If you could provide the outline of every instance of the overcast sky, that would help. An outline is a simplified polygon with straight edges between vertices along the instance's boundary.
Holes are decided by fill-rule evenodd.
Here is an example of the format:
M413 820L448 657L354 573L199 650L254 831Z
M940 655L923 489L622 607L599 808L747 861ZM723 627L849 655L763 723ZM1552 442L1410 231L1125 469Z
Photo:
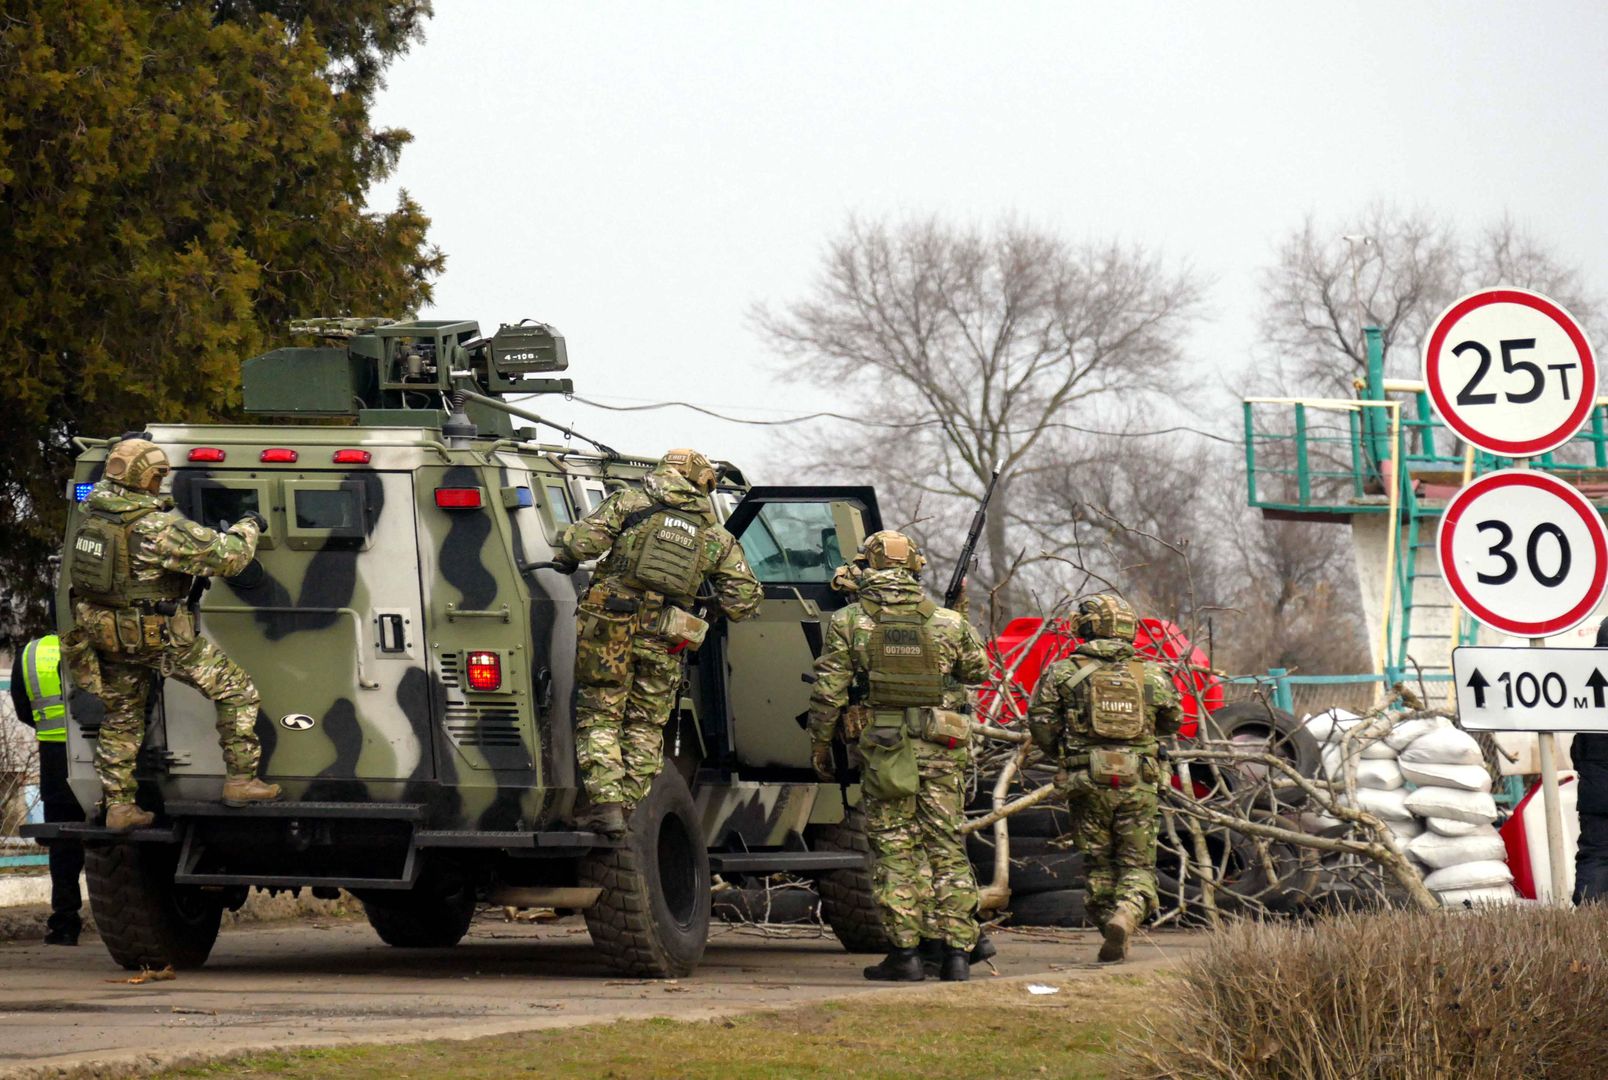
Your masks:
M753 301L784 303L806 291L826 240L853 213L874 217L932 213L986 224L1008 211L1074 239L1115 237L1156 248L1209 279L1210 319L1189 344L1189 355L1213 373L1240 370L1256 346L1257 279L1279 240L1311 212L1333 225L1376 197L1429 208L1472 226L1507 212L1584 269L1594 290L1608 282L1608 207L1600 181L1608 162L1608 5L1587 3L1287 4L544 3L438 0L426 42L392 68L375 119L414 132L397 174L373 199L385 205L405 186L433 219L432 238L449 256L433 314L498 323L531 315L566 333L577 391L620 405L680 398L767 420L822 406L869 412L876 406L777 381L773 359L745 322ZM751 467L777 452L767 429L711 421L680 410L617 415L553 399L536 407L635 452L691 443ZM1233 431L1238 413L1226 397L1201 410L1203 426Z

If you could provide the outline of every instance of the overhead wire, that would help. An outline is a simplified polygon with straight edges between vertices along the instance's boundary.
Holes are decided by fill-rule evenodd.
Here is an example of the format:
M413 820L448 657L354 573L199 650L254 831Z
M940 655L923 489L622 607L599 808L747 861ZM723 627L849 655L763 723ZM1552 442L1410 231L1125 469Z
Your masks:
M911 430L939 426L942 422L936 418L916 421L882 421L825 410L802 415L775 419L744 418L721 413L699 404L677 400L631 405L613 405L577 394L572 396L576 402L614 412L634 412L658 410L668 408L684 408L722 421L753 426L787 426L827 419L839 420L863 426L899 430ZM1178 433L1187 433L1230 445L1242 445L1242 440L1228 437L1187 425L1177 425L1160 429L1141 431L1114 431L1098 429L1052 420L1041 426L1046 428L1066 430L1103 437L1124 438L1155 437ZM1010 430L1001 434L1015 436L1024 435L1032 432Z

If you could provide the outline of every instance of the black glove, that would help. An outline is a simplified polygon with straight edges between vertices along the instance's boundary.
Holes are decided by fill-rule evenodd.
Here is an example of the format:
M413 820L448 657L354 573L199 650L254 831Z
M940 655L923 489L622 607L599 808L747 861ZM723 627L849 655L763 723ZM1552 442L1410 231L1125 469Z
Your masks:
M268 530L268 523L266 518L255 510L247 510L240 518L241 522L248 521L252 521L256 524L259 534L265 534Z
M579 562L565 554L558 554L552 561L554 567L558 572L566 574L572 574L576 572L579 567Z

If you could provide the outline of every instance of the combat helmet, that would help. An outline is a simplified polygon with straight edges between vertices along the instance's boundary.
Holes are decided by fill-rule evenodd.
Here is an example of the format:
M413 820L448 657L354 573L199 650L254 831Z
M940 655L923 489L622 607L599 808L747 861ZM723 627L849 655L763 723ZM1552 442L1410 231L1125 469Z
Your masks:
M1108 593L1102 593L1083 599L1079 604L1073 627L1074 632L1085 639L1114 639L1131 642L1136 638L1137 617L1133 608L1120 596Z
M659 466L672 468L705 494L712 492L717 482L717 472L707 457L699 451L687 448L669 450L659 461Z
M165 452L153 443L141 438L125 438L116 443L106 458L103 476L108 480L130 490L154 493L171 470L171 466Z
M904 534L893 530L883 530L872 534L863 541L860 550L868 567L875 570L902 568L914 574L919 573L926 563L926 559L913 540Z

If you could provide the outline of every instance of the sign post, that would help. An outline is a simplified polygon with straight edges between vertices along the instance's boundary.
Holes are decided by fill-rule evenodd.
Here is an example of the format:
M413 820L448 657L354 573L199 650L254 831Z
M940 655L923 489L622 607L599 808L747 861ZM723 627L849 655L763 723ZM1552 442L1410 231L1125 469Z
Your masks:
M1437 414L1468 444L1496 455L1522 459L1546 453L1572 438L1589 417L1597 396L1597 369L1594 354L1577 320L1551 299L1522 289L1497 288L1478 291L1456 301L1435 321L1425 342L1423 361L1426 389ZM1529 471L1523 459L1513 468L1478 478L1461 489L1448 505L1436 540L1441 570L1452 593L1477 621L1505 633L1529 638L1531 649L1545 648L1545 636L1574 628L1598 606L1608 581L1608 532L1592 504L1573 487L1547 474ZM1554 731L1569 729L1544 695L1553 718L1537 730L1553 899L1564 895L1563 835ZM1484 706L1464 712L1464 692L1488 694L1492 688L1473 685L1489 678L1476 668L1465 678L1456 664L1460 648L1453 653L1460 716L1467 728ZM1563 677L1554 671L1535 685L1555 690Z

